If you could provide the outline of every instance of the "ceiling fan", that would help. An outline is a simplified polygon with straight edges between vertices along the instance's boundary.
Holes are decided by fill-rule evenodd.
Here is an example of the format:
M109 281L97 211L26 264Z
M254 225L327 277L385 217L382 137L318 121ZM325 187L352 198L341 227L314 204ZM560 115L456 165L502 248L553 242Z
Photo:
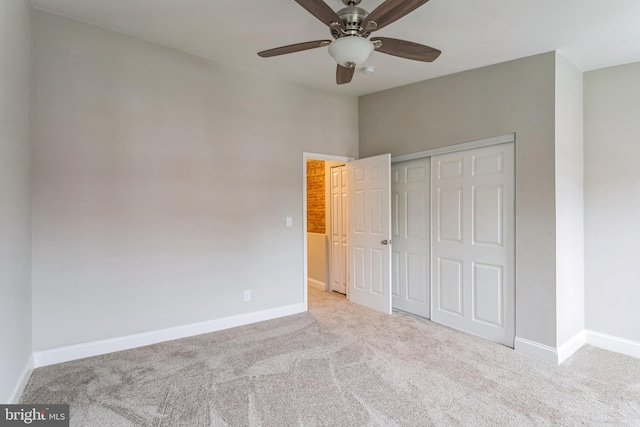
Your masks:
M425 4L429 0L386 0L370 13L358 6L362 0L342 0L346 7L336 12L322 0L294 0L328 27L334 40L319 40L284 46L259 52L258 55L265 58L327 46L329 53L337 62L336 80L338 85L348 83L352 80L356 66L364 62L374 50L391 55L424 62L432 62L440 55L441 51L431 47L416 43L392 38L380 37L369 38L370 34L387 26Z

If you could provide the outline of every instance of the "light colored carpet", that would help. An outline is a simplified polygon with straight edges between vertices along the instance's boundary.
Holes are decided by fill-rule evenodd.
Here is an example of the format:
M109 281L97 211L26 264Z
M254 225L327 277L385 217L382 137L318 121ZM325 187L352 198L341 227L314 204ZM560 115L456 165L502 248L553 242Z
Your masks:
M499 426L548 426L640 426L640 360L586 346L559 368L520 354L515 351L404 313L382 315L353 304L338 295L309 289L310 312L244 327L36 369L22 397L22 403L70 403L72 426Z

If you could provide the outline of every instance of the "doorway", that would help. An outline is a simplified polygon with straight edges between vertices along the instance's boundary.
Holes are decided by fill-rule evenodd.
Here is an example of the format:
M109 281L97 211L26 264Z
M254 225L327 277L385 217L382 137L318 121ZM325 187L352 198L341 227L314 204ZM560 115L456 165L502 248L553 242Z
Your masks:
M307 214L308 210L307 171L307 164L309 160L341 161L347 164L347 180L348 219L347 234L348 261L347 298L353 302L391 315L391 300L390 283L391 279L390 258L391 225L390 198L390 170L391 156L387 154L356 160L317 154L303 153L303 210L304 278L306 285L303 292L304 302L308 310L308 285L314 283L308 280L310 269L309 247L308 242L317 236L308 233ZM325 291L327 281L325 276Z
M347 172L346 163L334 161L315 159L307 159L307 208L306 215L307 221L308 285L320 290L336 292L347 295L347 275L348 271L347 260Z
M331 236L330 199L330 182L331 166L343 165L354 159L347 157L316 153L303 153L303 239L304 261L303 273L305 286L303 286L303 299L306 309L308 309L308 286L325 291L330 291L331 281L331 272L329 267L330 251L329 237ZM316 161L317 175L321 175L322 184L322 202L316 200L316 206L322 205L322 214L315 220L323 222L322 227L309 227L308 170L308 161ZM322 171L317 167L322 162Z

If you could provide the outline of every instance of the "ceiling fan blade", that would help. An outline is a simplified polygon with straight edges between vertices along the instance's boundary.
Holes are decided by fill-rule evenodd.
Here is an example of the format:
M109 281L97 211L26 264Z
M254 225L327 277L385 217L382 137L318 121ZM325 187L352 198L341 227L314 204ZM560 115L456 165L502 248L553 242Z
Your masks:
M380 41L383 43L376 51L391 55L413 60L427 62L431 62L438 58L441 53L440 50L424 45L418 43L397 39L382 37L371 38L371 42Z
M258 55L265 58L275 56L297 52L316 48L324 46L328 46L331 42L330 40L320 40L316 41L313 41L284 46L263 51L259 52Z
M323 23L328 26L333 22L337 22L340 26L340 27L344 29L344 25L342 21L333 9L329 6L322 0L295 0L295 1Z
M338 64L337 66L336 75L336 81L338 85L345 84L351 82L352 79L355 71L355 68L350 68L344 67Z
M376 31L392 23L413 11L430 0L387 0L369 14L363 23L362 28L368 28L368 32ZM372 21L378 25L368 24Z

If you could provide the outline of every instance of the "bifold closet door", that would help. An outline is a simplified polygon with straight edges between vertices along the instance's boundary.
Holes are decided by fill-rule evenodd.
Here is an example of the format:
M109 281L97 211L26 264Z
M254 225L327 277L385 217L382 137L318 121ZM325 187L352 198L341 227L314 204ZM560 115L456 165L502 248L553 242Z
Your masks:
M515 243L514 156L514 143L504 144L435 156L431 160L432 251L431 294L432 301L431 320L513 347L515 330L515 267L514 250Z

